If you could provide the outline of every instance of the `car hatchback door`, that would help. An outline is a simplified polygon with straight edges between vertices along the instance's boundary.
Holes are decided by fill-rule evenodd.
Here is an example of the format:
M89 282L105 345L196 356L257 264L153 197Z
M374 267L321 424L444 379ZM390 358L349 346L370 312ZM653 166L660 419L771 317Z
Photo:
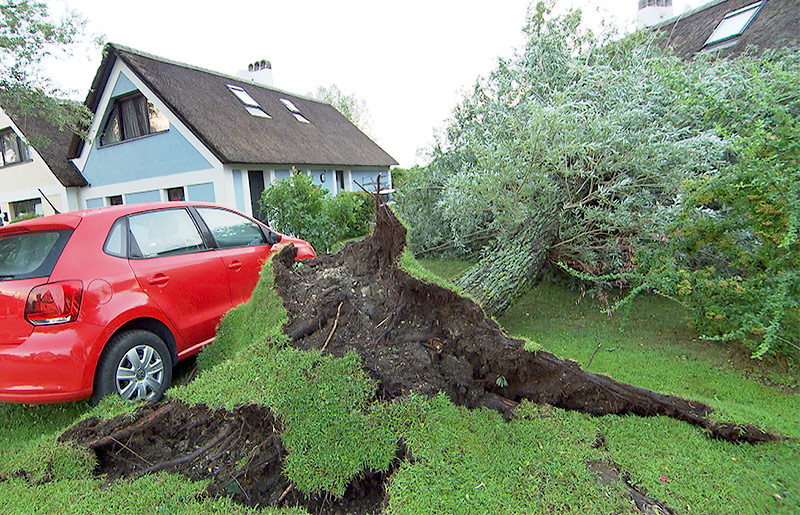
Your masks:
M188 347L209 341L214 337L216 327L222 315L232 307L226 267L222 259L206 246L197 227L188 211L184 208L158 210L135 214L128 217L130 233L130 264L141 287L166 315Z
M46 282L59 256L71 234L71 230L14 231L9 229L0 234L0 345L16 345L25 341L32 333L34 324L25 319L26 305L29 301L29 293L37 286ZM50 299L52 303L58 299Z

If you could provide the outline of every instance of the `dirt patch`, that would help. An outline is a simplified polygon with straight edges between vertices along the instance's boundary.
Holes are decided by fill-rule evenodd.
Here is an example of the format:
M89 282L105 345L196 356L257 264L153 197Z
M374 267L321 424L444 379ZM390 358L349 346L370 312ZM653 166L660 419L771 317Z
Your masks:
M601 484L608 486L615 485L619 485L630 499L634 501L636 508L645 515L674 515L675 511L664 503L652 498L647 495L646 491L633 485L627 474L621 473L618 465L605 463L600 461L593 461L588 464L589 470L593 472Z
M173 400L165 403L146 405L139 409L133 419L124 415L108 420L89 418L72 427L58 439L63 442L71 442L91 448L97 456L98 465L95 472L109 484L122 478L133 478L163 470L181 474L193 480L211 480L206 493L211 496L230 496L237 502L251 506L303 506L312 514L358 513L363 514L378 513L385 502L386 495L384 484L389 473L370 474L352 484L341 499L323 495L308 496L299 491L282 472L286 451L280 439L280 424L266 407L253 404L240 407L230 411L224 409L212 410L203 405L188 405L180 401Z
M386 206L378 206L374 234L362 241L350 243L340 252L295 264L296 249L285 247L273 261L277 288L290 317L285 330L297 346L306 349L322 349L338 357L353 350L362 356L365 369L380 381L380 397L391 398L414 392L430 396L442 390L456 403L470 407L487 406L509 414L522 398L595 415L634 413L643 416L666 415L703 427L714 437L732 441L764 442L777 437L755 427L714 422L706 417L713 409L704 404L657 393L586 372L576 362L560 359L545 351L526 351L523 341L508 337L494 320L487 318L476 303L440 286L426 283L406 273L396 265L405 246L405 229Z

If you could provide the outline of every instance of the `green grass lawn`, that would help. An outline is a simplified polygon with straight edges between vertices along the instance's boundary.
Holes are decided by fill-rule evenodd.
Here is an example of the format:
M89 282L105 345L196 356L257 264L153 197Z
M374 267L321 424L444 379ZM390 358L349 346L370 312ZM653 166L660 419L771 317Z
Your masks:
M371 402L375 383L361 372L357 356L335 359L286 347L277 331L284 317L266 273L253 296L256 301L239 307L225 318L218 343L198 360L203 370L192 384L170 390L170 396L213 405L232 405L253 400L266 404L285 422L284 442L291 453L286 472L303 489L340 491L349 479L367 470L387 468L401 439L414 457L400 465L388 487L391 495L387 512L400 514L637 513L618 486L601 486L586 465L597 460L617 464L630 482L683 514L800 513L800 395L795 388L800 378L797 364L750 361L741 349L699 341L686 326L681 308L659 298L644 298L634 306L624 331L594 303L559 284L543 281L498 321L512 334L526 337L551 352L585 365L597 349L589 370L656 391L684 396L712 405L716 419L755 424L794 439L753 446L710 440L699 428L665 417L608 416L599 418L525 402L517 408L518 419L506 423L495 411L462 409L441 396L432 399L417 397L389 403ZM0 513L250 513L258 511L199 496L204 487L164 472L101 489L102 480L92 476L93 459L87 452L54 443L57 435L78 418L91 413L112 413L126 409L111 401L91 411L85 403L31 407L0 405L5 430L0 433ZM448 280L469 265L462 262L425 260L421 265ZM303 513L299 510L266 510L262 513Z

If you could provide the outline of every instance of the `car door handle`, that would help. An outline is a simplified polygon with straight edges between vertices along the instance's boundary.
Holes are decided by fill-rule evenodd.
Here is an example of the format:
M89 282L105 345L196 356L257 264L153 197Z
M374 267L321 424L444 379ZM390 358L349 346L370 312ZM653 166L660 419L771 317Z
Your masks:
M228 267L229 269L235 271L239 271L243 268L241 262L237 261L234 261L230 263L229 262Z
M162 286L166 285L169 281L169 277L163 274L157 274L148 280L148 284L156 286Z

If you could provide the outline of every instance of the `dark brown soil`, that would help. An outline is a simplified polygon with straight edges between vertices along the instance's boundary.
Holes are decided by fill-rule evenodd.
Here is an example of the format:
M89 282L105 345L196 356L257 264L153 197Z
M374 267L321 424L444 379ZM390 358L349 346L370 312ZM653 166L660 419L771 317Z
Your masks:
M514 407L522 398L595 415L634 413L643 416L666 415L703 427L712 437L735 441L757 442L777 438L754 427L720 423L709 420L710 406L680 398L656 393L582 371L577 363L560 359L550 353L525 351L523 341L510 338L473 302L437 285L424 283L396 266L405 246L405 230L387 207L380 205L377 210L375 234L345 247L340 253L295 263L296 248L288 245L273 260L276 286L290 316L285 330L296 346L307 349L321 349L338 357L355 350L362 357L364 368L379 381L379 397L389 399L415 392L429 396L443 391L456 403L470 407L488 406L512 417ZM173 401L141 407L134 419L126 416L103 421L86 419L62 435L60 439L92 448L98 457L98 472L109 482L163 470L183 474L194 480L210 480L207 495L226 495L246 505L304 506L312 513L378 513L386 502L385 484L391 472L369 475L354 482L341 500L327 495L309 497L298 491L282 472L286 452L280 439L281 425L266 407L248 404L231 411ZM611 474L601 467L598 474ZM409 457L399 454L398 461Z

